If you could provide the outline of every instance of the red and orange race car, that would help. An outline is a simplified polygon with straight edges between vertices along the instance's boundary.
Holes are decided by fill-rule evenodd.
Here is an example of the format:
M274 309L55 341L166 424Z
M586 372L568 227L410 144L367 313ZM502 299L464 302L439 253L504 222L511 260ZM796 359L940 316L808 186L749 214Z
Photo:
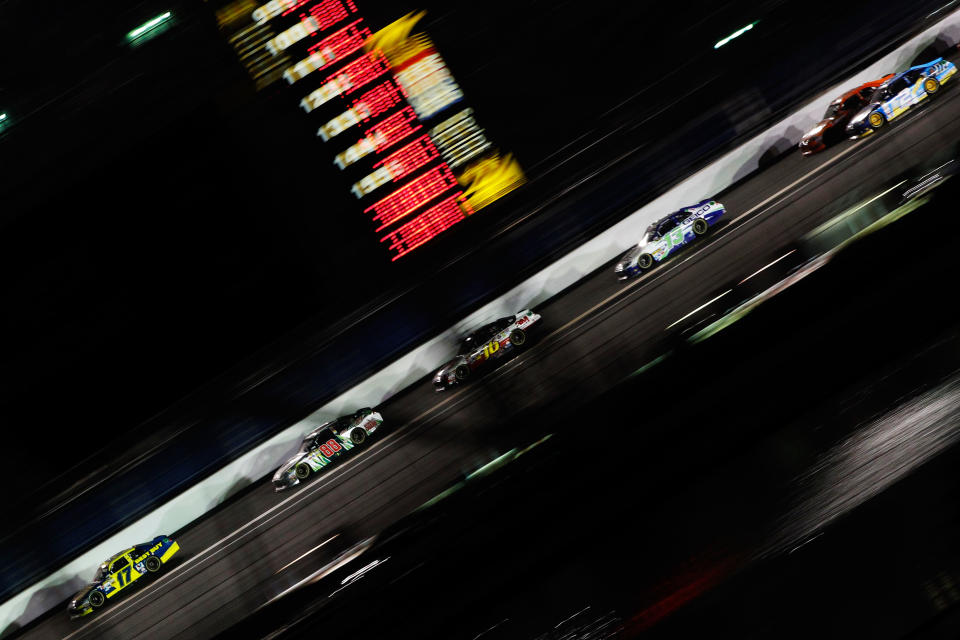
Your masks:
M823 119L818 124L805 134L799 144L799 148L805 156L824 150L828 146L846 137L845 128L852 117L866 105L876 88L893 78L894 74L889 74L881 78L861 85L843 94L831 102Z

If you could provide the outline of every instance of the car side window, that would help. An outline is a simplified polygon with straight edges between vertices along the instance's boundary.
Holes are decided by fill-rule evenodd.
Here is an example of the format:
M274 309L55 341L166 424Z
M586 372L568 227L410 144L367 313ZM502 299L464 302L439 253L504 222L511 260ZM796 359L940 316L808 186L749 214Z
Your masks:
M122 557L117 559L111 564L110 570L111 574L121 570L126 567L130 563L126 556Z
M676 221L671 218L661 223L658 228L658 235L661 237L667 233L677 225Z

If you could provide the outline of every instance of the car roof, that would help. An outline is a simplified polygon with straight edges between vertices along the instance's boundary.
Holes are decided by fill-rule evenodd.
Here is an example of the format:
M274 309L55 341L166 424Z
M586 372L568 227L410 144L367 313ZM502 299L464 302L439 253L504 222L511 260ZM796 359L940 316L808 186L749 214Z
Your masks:
M136 547L130 547L111 556L101 564L109 564L118 558L132 551Z
M923 69L943 61L943 57L940 57L934 60L911 67L905 71L900 74L906 73L913 70Z
M315 437L322 432L338 424L339 421L344 420L344 418L348 418L351 416L342 416L332 420L328 421L322 424L311 431L304 436L303 440L311 439Z
M904 76L908 73L916 70L925 68L933 64L933 62L913 67L899 73L893 75L880 86L884 87L899 79Z
M884 76L876 80L864 83L842 95L838 100L845 99L854 95L866 88L876 88L888 82L894 78L897 75L892 73Z

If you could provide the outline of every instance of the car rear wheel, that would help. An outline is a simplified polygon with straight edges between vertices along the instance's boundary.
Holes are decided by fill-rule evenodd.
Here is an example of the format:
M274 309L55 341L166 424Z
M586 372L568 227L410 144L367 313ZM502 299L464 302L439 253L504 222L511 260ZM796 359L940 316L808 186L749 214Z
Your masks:
M468 378L470 374L470 370L469 366L465 364L461 364L455 368L455 376L458 381L464 381Z
M161 566L161 561L158 557L154 556L149 556L144 562L146 569L150 572L156 572L160 570Z
M295 474L298 479L302 481L308 478L312 472L311 467L306 463L301 462L295 468Z
M693 223L693 231L697 236L701 236L707 233L709 226L706 220L702 218L697 218Z
M883 127L886 122L886 119L883 114L877 111L874 111L869 115L868 120L868 124L873 130L877 130Z
M353 429L350 434L350 439L354 445L361 445L365 441L367 434L364 428L360 427Z
M640 269L646 270L652 267L654 263L654 261L651 254L645 253L639 256L637 263Z
M91 592L89 597L89 601L92 607L96 609L102 606L105 602L105 596L102 592L98 591Z
M512 345L516 347L520 347L525 343L526 337L525 333L521 329L516 329L510 333L510 340Z
M928 95L932 95L938 92L940 87L940 83L936 78L932 77L927 77L924 81L923 85L925 90Z

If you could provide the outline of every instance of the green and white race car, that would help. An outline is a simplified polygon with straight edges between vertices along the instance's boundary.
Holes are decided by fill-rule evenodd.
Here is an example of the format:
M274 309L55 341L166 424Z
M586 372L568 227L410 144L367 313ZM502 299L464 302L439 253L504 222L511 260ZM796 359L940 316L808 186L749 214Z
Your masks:
M343 416L323 424L306 435L297 454L281 466L273 476L273 483L276 491L281 491L300 483L330 464L348 451L364 443L368 435L372 435L383 420L382 414L370 408L363 408L348 416Z

